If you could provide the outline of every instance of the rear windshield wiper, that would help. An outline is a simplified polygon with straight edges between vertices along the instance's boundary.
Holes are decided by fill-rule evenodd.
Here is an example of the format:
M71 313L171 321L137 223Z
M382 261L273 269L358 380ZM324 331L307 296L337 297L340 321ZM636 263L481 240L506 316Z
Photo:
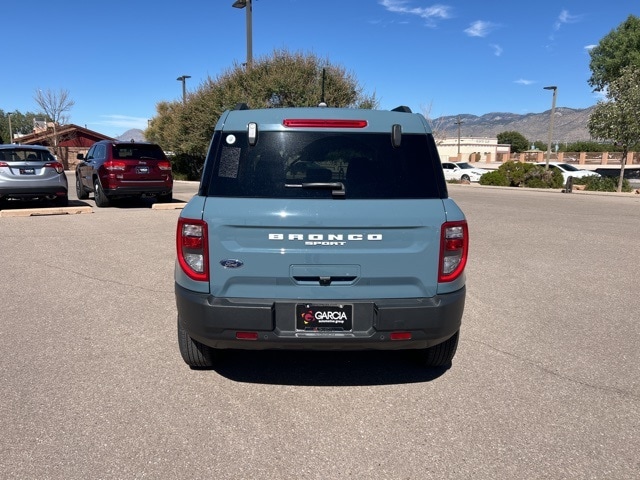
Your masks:
M345 188L344 183L340 182L308 182L310 183L292 184L285 184L285 188L292 188L315 189L332 189L332 195L334 196L345 197Z

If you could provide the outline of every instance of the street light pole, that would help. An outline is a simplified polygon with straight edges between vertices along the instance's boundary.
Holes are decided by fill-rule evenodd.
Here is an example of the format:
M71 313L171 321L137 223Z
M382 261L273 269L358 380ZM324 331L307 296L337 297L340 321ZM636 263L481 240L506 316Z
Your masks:
M463 122L460 120L460 116L458 116L456 121L455 123L458 127L458 142L457 149L458 161L461 161L460 154L461 133L461 126Z
M12 113L9 112L8 114L9 130L10 135L10 139L9 143L12 144L13 142L13 135L12 128L11 117Z
M545 169L548 169L549 167L550 156L553 130L554 115L556 102L557 92L557 86L547 86L542 88L546 90L553 90L552 102L552 106L550 116L549 128L548 137L548 144L546 156L546 162Z
M252 0L235 0L231 7L242 9L242 8L246 8L246 33L247 43L246 66L248 68L250 68L252 64Z
M182 90L183 104L186 104L186 79L191 78L191 76L186 75L182 75L175 80L183 82L182 83Z

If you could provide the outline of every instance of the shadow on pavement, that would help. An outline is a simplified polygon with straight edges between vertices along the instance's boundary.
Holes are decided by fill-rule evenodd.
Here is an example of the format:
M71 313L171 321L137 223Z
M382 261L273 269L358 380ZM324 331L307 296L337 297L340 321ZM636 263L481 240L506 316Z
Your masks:
M350 386L403 384L429 382L442 376L451 366L429 369L420 365L414 351L279 351L221 350L220 363L214 370L219 374L233 381L248 383L309 386Z

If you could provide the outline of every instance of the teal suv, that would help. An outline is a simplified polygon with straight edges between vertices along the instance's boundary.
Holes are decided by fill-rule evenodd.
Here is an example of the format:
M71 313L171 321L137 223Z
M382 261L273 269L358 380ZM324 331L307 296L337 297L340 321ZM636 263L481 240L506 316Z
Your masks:
M466 217L449 195L431 129L424 117L403 106L391 111L327 108L281 108L253 110L243 105L223 113L215 128L197 195L183 209L177 224L176 244L175 291L178 315L178 344L183 360L192 367L213 367L221 349L415 350L426 366L434 367L449 366L456 352L465 301L465 272L469 238Z

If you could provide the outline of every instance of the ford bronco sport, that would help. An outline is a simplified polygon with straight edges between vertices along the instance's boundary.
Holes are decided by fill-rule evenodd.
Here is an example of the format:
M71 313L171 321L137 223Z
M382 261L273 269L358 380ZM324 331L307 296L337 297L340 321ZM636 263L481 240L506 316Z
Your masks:
M178 345L184 361L193 368L214 366L219 349L415 349L427 367L449 365L456 351L465 301L465 267L468 249L468 230L464 214L448 195L439 156L426 118L402 106L392 111L327 108L282 108L251 110L243 104L222 114L214 130L198 192L183 209L177 225L175 287L178 316Z

